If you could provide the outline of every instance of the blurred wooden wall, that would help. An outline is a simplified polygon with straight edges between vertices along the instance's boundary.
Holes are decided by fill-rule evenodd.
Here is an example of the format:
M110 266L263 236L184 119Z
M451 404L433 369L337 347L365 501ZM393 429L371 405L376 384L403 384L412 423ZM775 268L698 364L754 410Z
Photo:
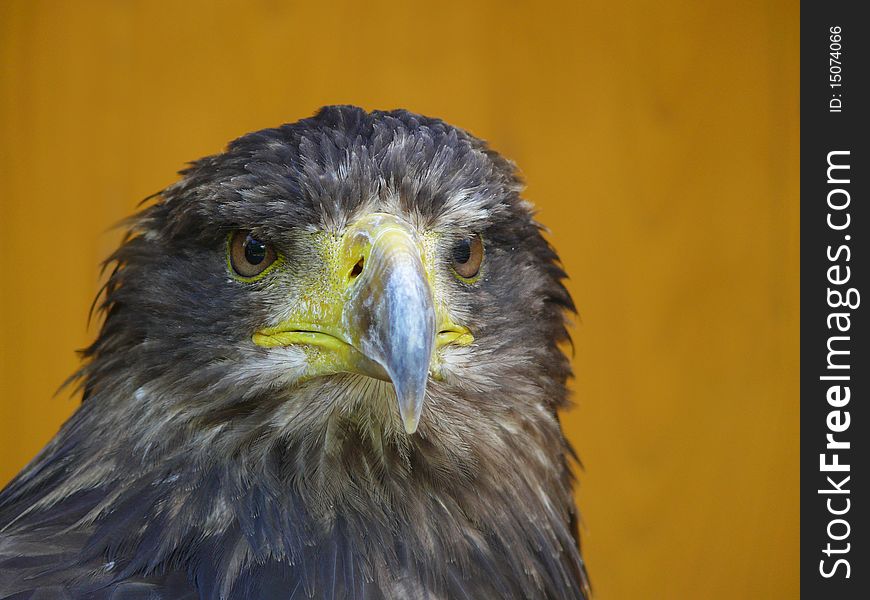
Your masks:
M563 421L585 464L578 499L584 515L587 557L598 598L789 598L798 596L798 222L798 2L745 0L528 3L501 0L410 5L399 2L250 2L5 1L0 4L0 474L4 483L33 456L77 405L68 393L51 396L78 363L73 350L87 344L97 329L85 327L88 307L98 288L98 265L120 238L108 228L133 210L139 200L169 183L186 161L217 150L245 131L303 118L325 103L354 103L369 108L406 107L468 128L521 165L529 192L564 259L581 317L575 331L576 407Z

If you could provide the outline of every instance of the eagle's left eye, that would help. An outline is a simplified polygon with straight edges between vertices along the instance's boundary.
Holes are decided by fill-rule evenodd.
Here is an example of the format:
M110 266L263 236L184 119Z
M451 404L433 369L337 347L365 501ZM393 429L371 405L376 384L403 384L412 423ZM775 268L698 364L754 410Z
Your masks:
M228 243L228 261L234 273L244 280L250 281L264 274L277 260L277 253L271 245L255 238L249 231L241 230L232 234Z
M480 269L484 256L483 241L479 235L474 235L470 237L459 241L453 246L451 253L453 271L464 280L471 280L476 277Z

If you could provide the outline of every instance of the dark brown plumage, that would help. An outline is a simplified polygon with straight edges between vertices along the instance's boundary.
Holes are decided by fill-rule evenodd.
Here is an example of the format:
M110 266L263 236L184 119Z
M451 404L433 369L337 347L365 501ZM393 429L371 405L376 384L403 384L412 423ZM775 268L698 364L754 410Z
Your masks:
M549 598L583 598L589 592L577 542L568 447L555 412L566 405L570 366L557 345L567 339L564 312L573 310L555 254L539 232L512 165L477 139L445 123L403 111L370 112L346 106L324 108L312 119L243 136L221 154L198 160L131 223L131 234L109 261L112 269L100 306L106 319L79 375L84 392L83 404L41 454L0 494L0 598ZM300 314L317 316L307 326L287 326Z

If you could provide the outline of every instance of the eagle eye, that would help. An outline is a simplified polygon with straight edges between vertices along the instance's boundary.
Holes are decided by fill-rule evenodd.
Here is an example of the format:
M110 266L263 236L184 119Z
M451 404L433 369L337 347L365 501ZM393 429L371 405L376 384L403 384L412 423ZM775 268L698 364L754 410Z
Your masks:
M451 252L452 264L453 269L458 276L465 280L473 279L478 275L484 255L483 243L481 237L476 234L471 237L460 240L453 247Z
M228 242L228 262L233 272L241 279L247 281L252 281L265 274L268 269L277 261L278 255L272 246L255 238L249 231L242 230L232 233Z

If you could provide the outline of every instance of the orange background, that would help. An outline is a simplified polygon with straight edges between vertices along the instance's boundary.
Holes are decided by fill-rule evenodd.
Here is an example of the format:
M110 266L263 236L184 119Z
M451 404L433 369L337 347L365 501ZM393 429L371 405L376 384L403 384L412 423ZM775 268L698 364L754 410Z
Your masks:
M584 517L586 554L598 598L785 598L798 596L799 104L799 2L743 0L527 3L502 0L435 3L413 7L397 2L296 3L263 0L244 2L1 2L0 10L0 483L7 481L44 445L78 403L65 392L51 396L78 363L73 350L87 344L97 330L85 324L89 305L99 286L98 265L120 238L107 228L135 210L136 202L169 183L186 161L220 150L227 141L247 131L305 117L325 103L355 103L367 108L407 107L469 129L518 163L568 271L581 318L574 332L577 408L564 416L565 427L585 462L578 499Z

